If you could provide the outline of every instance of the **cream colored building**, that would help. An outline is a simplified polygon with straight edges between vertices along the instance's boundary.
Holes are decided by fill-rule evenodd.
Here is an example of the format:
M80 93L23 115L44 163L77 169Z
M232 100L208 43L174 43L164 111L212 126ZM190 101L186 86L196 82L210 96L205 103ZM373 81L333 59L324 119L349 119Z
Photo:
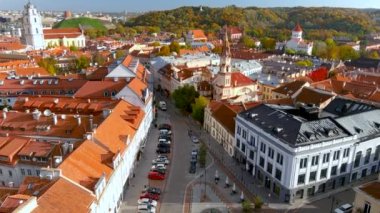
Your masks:
M86 46L86 40L85 36L80 28L63 28L61 29L44 29L43 31L44 35L45 47L50 47L61 46L70 47L74 46L75 47L82 48Z
M353 206L354 206L353 211L353 213L376 213L380 212L380 180L376 180L378 181L371 182L354 188L355 194L355 198Z

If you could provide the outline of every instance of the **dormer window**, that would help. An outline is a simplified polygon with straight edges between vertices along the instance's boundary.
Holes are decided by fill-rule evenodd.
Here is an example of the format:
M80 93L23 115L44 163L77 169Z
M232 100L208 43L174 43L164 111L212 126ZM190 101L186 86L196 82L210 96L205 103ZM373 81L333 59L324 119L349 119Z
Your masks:
M24 161L29 161L32 159L28 156L20 156L20 159Z
M109 96L109 92L107 91L105 91L104 94L105 97L108 97Z
M112 91L111 94L112 97L116 96L117 92L116 94L116 91Z

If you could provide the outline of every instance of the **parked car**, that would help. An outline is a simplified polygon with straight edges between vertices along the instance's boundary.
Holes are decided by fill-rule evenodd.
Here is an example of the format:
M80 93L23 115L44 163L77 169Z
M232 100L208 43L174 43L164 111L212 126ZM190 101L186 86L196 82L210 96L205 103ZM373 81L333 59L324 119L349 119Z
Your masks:
M155 171L150 171L148 174L148 178L152 180L163 180L165 179L165 175L159 172Z
M164 101L159 101L159 107L161 110L166 111L167 109L166 102Z
M158 140L163 139L171 141L171 139L172 139L170 135L166 134L161 134L160 136L159 134Z
M159 139L158 141L161 145L161 143L166 144L171 144L171 141L166 139Z
M153 165L158 164L162 164L167 165L171 162L167 159L158 158L153 160L152 159L152 163Z
M166 143L159 143L157 146L157 148L161 148L162 147L171 149L170 148L170 144Z
M196 164L197 160L197 156L196 155L192 155L191 158L190 162L195 162Z
M141 199L140 199L137 201L138 205L144 204L148 204L154 207L158 206L157 205L157 201L147 198L143 198Z
M156 153L162 154L169 153L170 153L170 147L158 147L156 151Z
M353 206L350 204L347 203L340 206L340 207L335 209L334 212L335 213L351 213L353 210Z
M195 149L193 151L192 149L191 155L194 156L198 156L198 151L199 150Z
M171 130L164 129L160 129L159 131L161 136L161 134L171 135L172 134Z
M156 187L148 187L148 188L143 191L143 192L147 192L155 194L161 194L161 189Z
M193 174L196 173L196 164L192 163L190 164L189 173Z
M155 201L159 200L160 195L146 192L144 193L142 193L139 198L142 199L146 198L151 200L155 200Z
M159 126L159 130L171 130L171 125L169 124L167 124L163 123L165 124L160 124Z
M156 164L152 166L151 169L161 168L166 169L166 166L163 164Z
M138 213L154 213L156 212L156 208L148 204L140 204L142 205L138 205Z
M199 143L199 139L195 136L193 136L195 135L191 136L191 139L193 143Z

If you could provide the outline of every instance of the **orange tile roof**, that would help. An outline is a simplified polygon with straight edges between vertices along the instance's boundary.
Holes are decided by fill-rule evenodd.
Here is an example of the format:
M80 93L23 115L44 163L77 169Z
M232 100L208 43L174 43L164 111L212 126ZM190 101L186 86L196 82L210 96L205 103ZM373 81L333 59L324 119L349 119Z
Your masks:
M379 200L380 198L380 183L379 181L375 181L367 184L362 185L364 186L359 187L359 189L377 200Z
M59 178L48 190L39 197L37 202L38 206L31 212L36 213L42 213L61 212L61 213L68 212L89 212L89 208L92 203L95 199L95 197L87 191L75 185L69 181L64 178Z
M18 154L19 155L21 155L33 157L47 157L53 150L56 144L41 142L32 141L30 142L22 148Z
M7 196L16 194L19 191L15 188L3 187L0 187L0 203L2 203L7 197Z
M19 42L0 42L0 51L3 50L9 51L14 50L19 50L27 48L25 47L27 46L23 45Z
M115 81L111 80L108 80L104 81L89 81L78 90L74 95L74 97L83 98L99 98L106 97L105 93L106 91L108 95L107 97L111 97L111 93L113 92L116 94L122 90L127 84L128 82L124 80Z
M377 102L380 102L380 91L375 91L369 98L369 100Z
M248 77L239 72L232 72L231 75L231 83L234 87L238 87L243 86L250 85L255 83L255 81L254 81Z
M326 94L326 92L321 92L307 87L303 87L300 93L296 96L295 101L296 102L301 102L307 104L315 104L318 106L326 101L330 99L335 96L332 94Z
M134 122L140 123L144 116L140 115L134 120L132 122L125 119L125 116L127 116L129 111L137 108L126 101L122 100L118 104L112 111L112 112L101 124L96 131L95 138L110 149L114 153L120 152L123 153L127 145L126 140L127 142L128 137L131 141L135 134L136 130L131 126L135 126ZM139 113L143 113L142 109Z
M11 195L6 198L2 204L1 202L0 211L1 212L11 212L13 211L24 202L30 198L31 196L19 194L14 194L16 195Z
M207 39L207 37L205 35L204 31L199 29L195 29L197 30L191 30L192 33L195 39Z
M103 174L106 174L107 181L113 170L112 165L112 158L114 157L114 153L99 145L95 142L86 140L76 149L60 164L58 168L62 170L62 174L66 177L75 182L92 191L94 191L94 187Z
M86 78L89 80L97 80L99 81L104 79L108 73L108 68L106 67L99 67L99 68L92 72L88 74Z
M13 163L17 158L16 154L27 144L30 139L26 138L22 138L16 137L18 138L10 138L7 144L4 145L0 150L0 155L1 157L5 157L7 159L8 163Z
M46 69L41 67L29 67L27 68L16 68L15 70L17 75L20 76L34 76L38 75L45 76L50 76L50 72L49 74Z
M66 37L67 38L75 38L83 34L79 28L61 28L59 29L44 29L43 31L45 40L46 39L54 39Z
M137 78L133 78L135 79L132 79L130 83L129 82L128 87L134 91L139 97L143 97L143 91L147 88L147 84L141 80Z
M297 80L297 81L286 83L281 86L276 88L271 91L274 92L285 95L292 95L296 92L306 84L306 82L304 81Z
M43 179L39 177L33 176L25 176L22 183L20 185L18 189L18 193L21 194L33 196L37 196L38 197L44 193L56 180Z

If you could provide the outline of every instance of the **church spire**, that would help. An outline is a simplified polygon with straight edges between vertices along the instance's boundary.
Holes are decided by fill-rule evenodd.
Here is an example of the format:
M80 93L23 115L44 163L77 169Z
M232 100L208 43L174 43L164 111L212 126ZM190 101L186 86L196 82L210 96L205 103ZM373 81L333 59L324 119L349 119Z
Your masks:
M229 72L231 72L231 55L230 44L228 38L228 29L226 25L224 28L223 43L220 67L220 72L224 73Z

